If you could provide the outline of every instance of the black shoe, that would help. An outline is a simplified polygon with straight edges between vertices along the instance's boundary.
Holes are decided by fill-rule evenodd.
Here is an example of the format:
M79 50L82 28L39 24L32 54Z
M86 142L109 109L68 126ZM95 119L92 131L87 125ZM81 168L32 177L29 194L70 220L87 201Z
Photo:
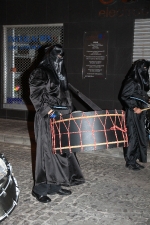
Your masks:
M51 201L51 199L47 196L40 195L36 193L33 191L32 190L32 194L39 202L46 203L47 203Z
M140 167L135 164L127 164L126 162L126 167L131 170L136 170L134 171L140 170Z
M145 167L143 165L139 164L136 162L136 166L140 168L140 169L144 169Z
M48 192L48 194L53 195L57 194L62 195L70 195L72 192L69 190L64 189L60 188L58 191L54 192Z

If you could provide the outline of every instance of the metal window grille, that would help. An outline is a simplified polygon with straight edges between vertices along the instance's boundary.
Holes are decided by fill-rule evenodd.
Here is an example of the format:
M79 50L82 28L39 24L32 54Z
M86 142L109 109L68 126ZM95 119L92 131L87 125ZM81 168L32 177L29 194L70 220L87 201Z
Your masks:
M144 59L150 61L150 19L136 19L134 25L134 37L133 54L133 62L139 59ZM150 91L149 90L148 95L150 95ZM150 73L150 68L149 70L149 75Z
M134 30L134 37L133 54L133 61L135 61L139 59L143 59L150 60L150 19L137 19L136 21L135 19Z
M3 26L3 78L4 90L3 107L13 109L21 109L26 110L27 108L25 103L28 97L28 93L24 93L24 88L23 77L28 77L30 69L35 61L39 53L39 48L44 45L48 45L59 44L63 45L63 24L48 24L44 25L10 25Z

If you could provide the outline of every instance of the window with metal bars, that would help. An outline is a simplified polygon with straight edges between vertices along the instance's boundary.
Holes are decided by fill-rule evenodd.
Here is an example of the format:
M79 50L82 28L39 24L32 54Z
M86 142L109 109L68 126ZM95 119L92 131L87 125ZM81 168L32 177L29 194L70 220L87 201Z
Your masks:
M4 92L3 105L4 108L17 109L28 110L25 103L27 94L23 94L24 84L22 80L23 76L28 76L28 71L31 66L36 59L39 53L38 50L44 45L50 45L59 44L63 45L63 24L48 24L44 25L7 25L3 26L3 83L4 87L3 92Z

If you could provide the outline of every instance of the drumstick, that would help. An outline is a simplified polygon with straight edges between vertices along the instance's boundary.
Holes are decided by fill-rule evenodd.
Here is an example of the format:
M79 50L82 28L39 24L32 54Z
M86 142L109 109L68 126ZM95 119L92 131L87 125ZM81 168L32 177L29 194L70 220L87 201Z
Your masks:
M140 110L142 111L145 111L150 109L150 107L146 108Z

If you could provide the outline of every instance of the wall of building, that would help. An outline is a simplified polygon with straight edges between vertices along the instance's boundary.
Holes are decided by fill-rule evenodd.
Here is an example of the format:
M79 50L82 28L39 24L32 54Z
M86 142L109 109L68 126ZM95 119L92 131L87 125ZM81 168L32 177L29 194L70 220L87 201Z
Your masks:
M75 0L77 1L69 0L21 0L0 0L0 36L1 43L0 47L1 65L0 77L1 81L0 113L0 118L17 119L25 120L29 119L32 120L34 116L34 112L3 109L2 102L3 104L3 72L2 67L3 63L2 54L2 25L37 24L64 23L64 39L65 61L69 82L95 103L102 109L121 109L120 103L118 100L118 93L123 79L132 64L133 43L134 25L134 20L138 18L150 18L150 0ZM108 50L108 54L107 75L106 79L102 78L88 78L82 79L83 51L83 38L84 32L89 32L98 31L102 32L109 31ZM85 111L86 110L91 110L77 98L74 98L74 103L77 109Z

